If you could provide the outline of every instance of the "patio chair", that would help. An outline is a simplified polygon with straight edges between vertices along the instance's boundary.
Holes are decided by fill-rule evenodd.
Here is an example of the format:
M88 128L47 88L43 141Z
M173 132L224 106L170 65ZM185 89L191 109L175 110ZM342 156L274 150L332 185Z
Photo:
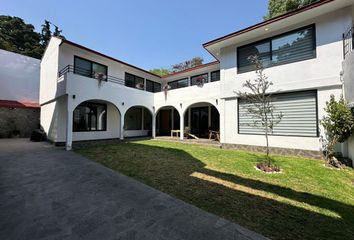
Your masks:
M192 134L191 135L191 131L190 127L185 127L184 132L184 137L189 138L190 137L196 139L200 139L198 137Z

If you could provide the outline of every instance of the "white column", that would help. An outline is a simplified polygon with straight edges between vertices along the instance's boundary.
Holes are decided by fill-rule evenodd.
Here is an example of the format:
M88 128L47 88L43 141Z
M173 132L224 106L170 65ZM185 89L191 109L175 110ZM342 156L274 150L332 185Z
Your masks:
M124 138L124 124L125 112L122 112L121 114L120 129L120 139L123 140Z
M69 107L69 103L67 101L67 116L66 123L67 121L66 127L67 125L66 132L66 150L69 151L72 149L72 141L73 123L73 110Z
M153 113L152 118L152 138L156 138L156 115L157 114Z
M219 99L218 103L219 117L219 125L220 137L220 141L221 143L225 143L225 120L226 122L225 115L225 100L223 100ZM237 101L236 99L235 101ZM236 124L238 124L237 122Z
M184 138L184 120L183 111L181 111L183 110L179 111L180 117L180 139L183 140Z

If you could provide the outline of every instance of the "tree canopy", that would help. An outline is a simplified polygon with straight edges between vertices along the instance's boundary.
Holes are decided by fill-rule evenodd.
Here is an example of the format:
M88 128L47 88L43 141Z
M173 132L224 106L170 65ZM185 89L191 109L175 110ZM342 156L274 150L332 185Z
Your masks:
M17 53L36 58L41 58L48 43L50 38L52 35L57 36L64 38L64 37L58 27L54 25L55 29L54 34L52 34L51 27L51 23L46 20L42 27L41 33L36 32L34 26L30 24L25 23L23 19L14 16L10 16L0 15L0 48L9 51Z
M203 64L204 59L200 57L195 57L193 58L173 65L169 68L157 68L149 70L151 72L160 76L164 76L174 72L178 72L181 71L198 66L202 64Z
M171 72L171 70L166 68L155 68L148 71L150 71L150 72L160 76L164 76L170 74Z
M264 16L264 19L267 20L274 17L278 16L285 13L299 8L320 0L273 0L269 0L268 5L268 12L266 16Z
M193 57L192 59L184 61L180 63L172 65L172 71L175 72L181 71L198 66L202 64L203 64L203 58L199 57Z
M6 50L18 53L36 58L41 58L44 50L40 42L41 38L40 34L34 31L34 26L30 24L26 24L21 18L8 16L0 16L0 48Z

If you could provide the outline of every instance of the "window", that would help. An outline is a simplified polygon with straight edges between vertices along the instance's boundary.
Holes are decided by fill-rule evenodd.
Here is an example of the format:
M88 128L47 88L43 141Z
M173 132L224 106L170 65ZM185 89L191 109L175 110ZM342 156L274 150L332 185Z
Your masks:
M271 134L272 135L289 136L318 137L317 96L317 91L307 91L305 92L298 92L282 94L276 94L272 96L272 101L275 108L275 114L283 113L283 117L278 125L275 126ZM239 134L264 134L263 129L252 126L253 121L255 117L248 113L247 109L248 103L242 100L238 100L238 130Z
M129 73L125 73L125 86L139 89L144 90L144 78L140 77L134 75Z
M85 131L104 131L106 130L107 108L105 104L102 104L87 102L83 103L82 103L74 110L73 117L73 130L74 132Z
M255 66L248 58L254 55L258 55L263 64L264 67L268 67L310 59L316 57L315 25L311 25L297 30L254 43L241 47L237 48L238 66L238 72L241 73L255 70Z
M87 60L80 57L75 56L74 59L74 73L84 76L92 78L96 78L103 77L105 81L106 80L107 80L108 71L108 67L104 65Z
M179 88L188 87L189 83L188 85L188 78L183 78L185 79L175 80L177 81L168 82L168 85L172 88L170 89L175 89Z
M212 82L221 80L220 79L220 70L216 70L218 71L211 72L211 78L210 81Z
M208 81L208 73L203 73L205 74L202 74L191 77L191 85L198 85L198 81L203 81L203 83L207 83Z
M161 90L161 84L150 80L146 80L146 91L153 92L153 93L158 92L162 91Z

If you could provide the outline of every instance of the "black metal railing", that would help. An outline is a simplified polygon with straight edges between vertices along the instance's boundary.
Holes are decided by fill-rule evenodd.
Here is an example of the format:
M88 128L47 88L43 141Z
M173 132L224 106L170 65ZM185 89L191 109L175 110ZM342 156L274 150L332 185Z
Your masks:
M97 73L93 71L88 70L83 68L77 67L72 66L74 65L68 65L62 69L58 72L58 75L59 79L62 75L63 76L68 73L72 73L87 77L92 78L99 80L110 82L118 84L125 85L125 80L123 79L108 75L105 75L101 73Z
M354 43L354 26L353 26L344 33L343 34L343 51L344 59L345 59L347 55L351 53L353 51Z

